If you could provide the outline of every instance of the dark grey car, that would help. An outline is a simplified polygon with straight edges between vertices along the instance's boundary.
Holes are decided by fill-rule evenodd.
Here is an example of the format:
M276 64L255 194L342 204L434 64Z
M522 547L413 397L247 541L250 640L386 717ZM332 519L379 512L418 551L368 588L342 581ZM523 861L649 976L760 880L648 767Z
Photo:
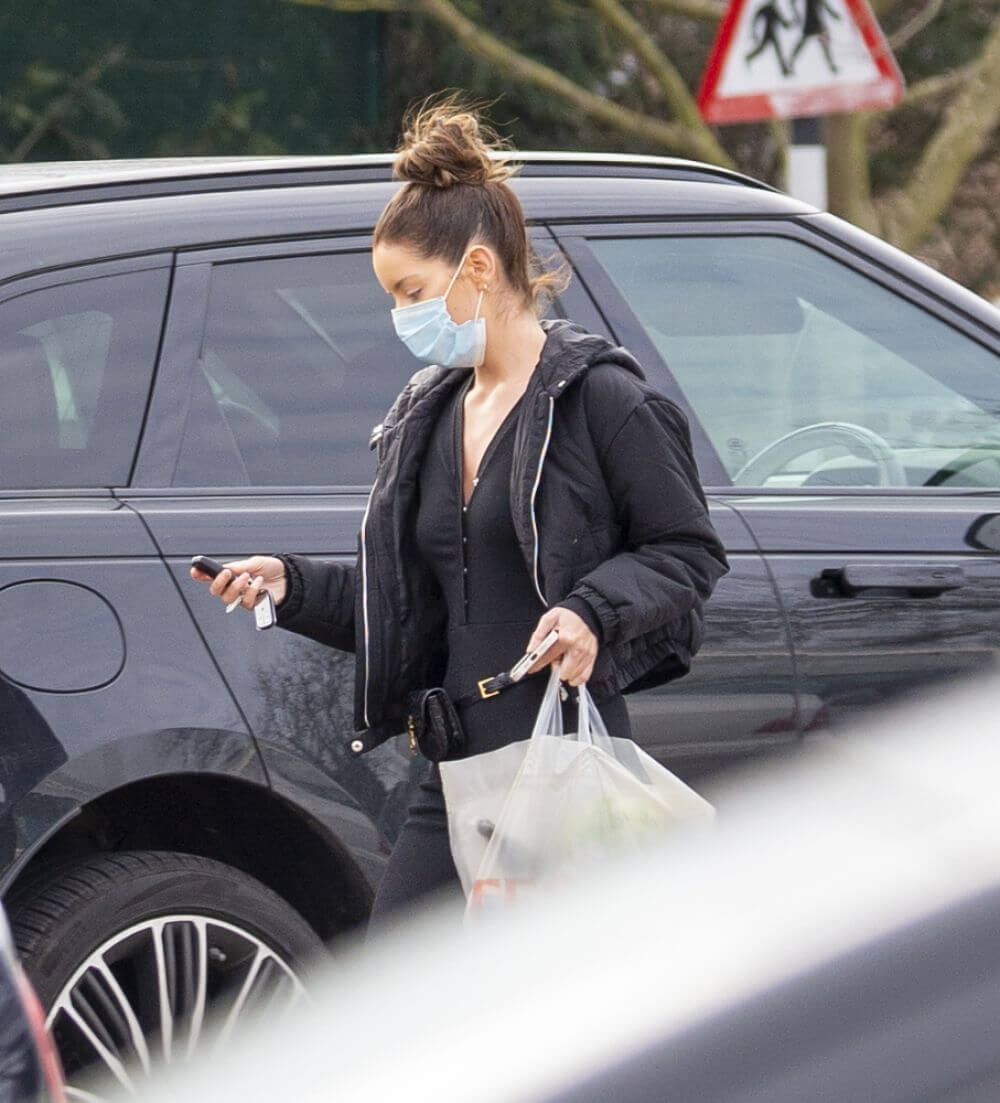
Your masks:
M367 437L416 366L396 338L368 256L371 227L392 190L388 156L345 158L183 159L0 167L0 661L0 869L18 943L48 1011L72 1085L98 1064L127 1087L198 1040L206 1006L221 1006L233 1025L254 1003L298 999L302 964L335 936L361 923L407 804L415 761L401 737L359 758L350 753L353 658L282 631L257 632L245 612L227 616L187 574L193 553L225 560L278 550L352 559L374 464ZM1000 319L991 306L878 240L752 180L706 166L670 160L535 154L516 183L539 253L569 260L576 277L553 311L619 340L636 354L652 381L686 408L713 518L733 565L709 604L705 643L688 677L629 698L637 740L682 775L799 743L932 680L993 666L1000 641Z

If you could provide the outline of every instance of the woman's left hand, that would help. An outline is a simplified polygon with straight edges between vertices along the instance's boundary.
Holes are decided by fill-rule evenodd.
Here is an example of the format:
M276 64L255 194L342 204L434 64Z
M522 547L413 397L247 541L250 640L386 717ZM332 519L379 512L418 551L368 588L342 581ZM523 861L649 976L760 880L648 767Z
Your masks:
M535 673L557 659L561 659L560 680L576 687L589 679L598 651L598 640L584 620L572 610L557 605L550 608L541 617L528 643L526 651L530 651L554 628L559 630L559 638L529 670L528 674Z

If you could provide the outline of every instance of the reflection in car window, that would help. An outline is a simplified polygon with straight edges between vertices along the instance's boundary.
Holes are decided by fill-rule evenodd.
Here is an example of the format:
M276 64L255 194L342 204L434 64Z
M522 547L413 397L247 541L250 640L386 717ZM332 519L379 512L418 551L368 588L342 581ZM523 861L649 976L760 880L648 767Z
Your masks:
M369 437L420 363L396 337L390 313L393 302L375 279L368 250L222 263L214 266L200 360L193 372L190 406L172 486L367 486L374 476L375 456L368 446ZM549 311L561 315L558 302Z
M169 274L165 268L83 280L21 294L0 305L0 485L5 488L59 488L127 485L154 367Z
M590 246L653 341L702 422L736 486L903 486L1000 487L1000 365L994 354L915 305L806 245L779 236L728 236L591 239Z
M367 485L374 474L375 456L368 446L369 435L419 365L394 334L390 313L392 302L376 281L367 251L223 263L214 266L200 362L195 366L191 402L178 465L172 485Z

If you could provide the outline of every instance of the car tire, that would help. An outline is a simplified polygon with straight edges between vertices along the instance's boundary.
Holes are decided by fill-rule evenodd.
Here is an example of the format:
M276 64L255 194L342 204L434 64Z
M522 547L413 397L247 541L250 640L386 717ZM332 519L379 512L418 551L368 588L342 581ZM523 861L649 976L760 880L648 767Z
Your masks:
M189 1053L196 1046L213 1009L224 1018L226 1001L235 1020L285 987L291 1002L305 990L299 975L324 952L318 935L284 899L248 874L213 859L171 851L132 851L89 856L43 871L13 893L7 904L17 949L42 1002L64 1064L68 1084L89 1085L110 1072L125 1087L135 1091L161 1061L171 1061L171 1053L162 1053L163 1018L171 1017L170 1037L180 1039Z

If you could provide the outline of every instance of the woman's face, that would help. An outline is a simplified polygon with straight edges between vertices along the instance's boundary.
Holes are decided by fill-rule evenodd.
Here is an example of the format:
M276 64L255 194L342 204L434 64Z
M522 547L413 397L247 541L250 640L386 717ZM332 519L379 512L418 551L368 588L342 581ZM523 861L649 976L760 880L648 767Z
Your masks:
M372 258L375 275L382 287L393 300L393 307L405 307L445 293L457 266L438 257L424 258L410 246L393 242L381 241L373 249ZM480 289L495 287L495 281L489 279L496 266L491 251L485 246L475 245L468 253L446 299L446 306L454 321L459 324L473 318ZM485 315L489 294L483 298L481 313Z

